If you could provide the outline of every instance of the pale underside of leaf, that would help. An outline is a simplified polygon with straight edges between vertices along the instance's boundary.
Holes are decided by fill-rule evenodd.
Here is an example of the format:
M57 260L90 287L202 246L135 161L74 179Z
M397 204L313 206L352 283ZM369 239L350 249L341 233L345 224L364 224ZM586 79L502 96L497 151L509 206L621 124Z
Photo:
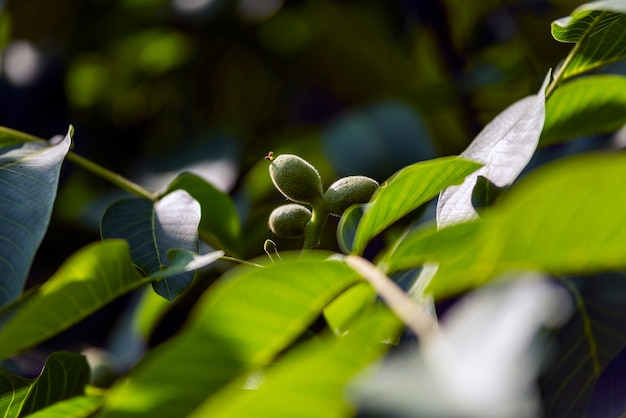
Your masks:
M0 155L0 272L0 307L16 299L21 293L33 259L47 229L56 195L61 164L70 147L71 138L69 132L60 143L50 146L38 143L28 143L13 147Z
M167 255L170 250L175 249L197 252L199 247L198 236L198 227L201 215L199 203L185 190L179 189L170 193L155 203L142 199L125 199L112 204L104 214L101 225L102 238L120 238L129 241L131 256L136 265L147 275L152 275L168 267L170 262ZM158 294L171 301L177 298L192 283L194 271L184 271L167 277L158 276L160 280L153 282L153 287Z
M440 194L437 207L437 223L439 228L477 218L477 214L471 203L472 192L478 176L483 176L499 187L510 185L517 177L528 163L535 151L539 140L545 117L545 90L550 79L549 71L538 94L529 96L508 107L483 129L461 156L468 159L484 164L482 168L467 176L462 185L449 187Z

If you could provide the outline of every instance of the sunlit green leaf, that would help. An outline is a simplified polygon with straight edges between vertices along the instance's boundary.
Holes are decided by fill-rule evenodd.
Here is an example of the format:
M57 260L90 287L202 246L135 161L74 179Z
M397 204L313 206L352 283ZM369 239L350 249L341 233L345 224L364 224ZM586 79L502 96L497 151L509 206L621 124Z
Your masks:
M239 386L231 385L215 397L209 400L190 416L198 418L205 417L256 417L260 418L297 417L307 418L330 417L342 418L354 414L353 408L344 398L345 386L351 378L387 350L389 346L381 343L391 334L395 334L401 328L399 320L387 311L373 311L355 326L351 328L351 332L342 338L328 337L320 341L312 341L291 353L263 373L261 385L258 390L248 391L242 390Z
M326 305L344 290L361 279L342 262L325 260L314 252L298 260L287 261L262 268L238 267L211 288L196 306L189 324L179 335L148 354L143 362L125 379L115 386L107 397L102 417L161 416L185 416L209 396L232 380L259 366L265 366L296 339L320 314Z
M616 131L626 123L626 76L600 75L577 79L567 83L556 89L546 104L546 119L540 142L545 145L585 135L604 134Z
M348 326L355 317L376 299L376 293L372 286L367 282L363 282L352 287L340 295L324 309L324 316L329 326L335 333L340 334L348 331Z
M225 193L221 191L205 180L191 173L181 173L168 187L169 192L179 189L184 189L200 203L202 215L200 223L200 227L202 231L217 240L219 249L219 243L230 247L234 246L240 237L241 228L239 218L233 200Z
M344 253L348 253L352 252L354 242L354 238L360 221L367 208L367 204L360 204L358 205L354 205L348 208L341 216L337 229L337 240L340 247Z
M56 146L34 142L11 146L0 149L0 273L0 307L16 299L22 291L35 254L47 229L56 195L61 164L70 147L72 128ZM0 129L0 137L10 142L12 130Z
M98 409L102 402L102 398L99 396L77 396L66 400L58 402L48 407L38 411L33 414L29 415L29 418L89 418Z
M376 191L359 224L354 238L353 253L360 254L369 240L394 222L434 197L443 189L451 185L461 182L466 176L479 168L482 164L454 157L444 157L438 159L416 163L401 170L393 176Z
M172 249L180 249L197 252L199 248L198 235L198 227L200 220L200 205L185 190L177 190L168 194L155 203L144 199L133 198L121 200L113 204L108 208L103 216L101 224L101 232L103 239L114 238L120 238L128 241L131 249L131 256L136 265L144 271L148 276L166 268L170 262L167 257L167 253ZM194 277L194 271L175 274L152 283L153 287L158 294L171 301L175 299L189 287Z
M41 342L74 324L100 308L115 298L148 282L134 269L130 257L127 243L119 240L113 240L89 245L68 258L55 274L34 294L0 332L0 358L5 358Z
M389 274L403 270L413 268L438 259L444 259L455 265L465 262L471 265L477 250L476 244L482 245L482 221L476 220L444 228L438 231L435 225L428 225L411 231L400 239L397 245L389 250L378 262L378 266Z
M390 272L412 267L431 261L440 263L438 272L427 290L440 297L463 291L485 282L501 271L527 269L546 271L553 274L587 273L626 268L626 247L622 244L626 236L626 216L623 211L615 209L626 205L626 197L622 192L626 186L626 154L610 155L585 155L550 164L528 176L502 196L499 202L485 211L481 219L462 225L457 225L438 231L417 231L409 234L401 240L394 251L384 259L384 267Z
M577 49L571 59L566 63L566 67L561 69L565 78L569 78L579 74L609 63L626 58L626 2L622 0L606 0L587 3L574 10L571 15L557 20L552 23L552 35L558 41L577 44Z
M90 377L90 368L84 356L78 354L66 352L57 352L49 356L39 377L32 379L26 379L0 370L0 409L5 417L18 417L27 415L59 401L83 394L85 386L88 382Z

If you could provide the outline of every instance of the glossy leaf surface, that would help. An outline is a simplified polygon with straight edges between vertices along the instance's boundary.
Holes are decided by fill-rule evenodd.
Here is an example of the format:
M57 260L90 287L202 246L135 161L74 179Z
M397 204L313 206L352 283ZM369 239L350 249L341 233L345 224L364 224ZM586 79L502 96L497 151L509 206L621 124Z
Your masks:
M626 215L616 208L626 206L626 198L622 192L626 186L626 155L586 155L556 162L536 171L504 194L498 204L487 209L482 218L464 225L456 225L437 232L419 230L404 237L395 250L385 258L387 272L417 266L430 261L439 262L441 267L427 289L438 297L457 293L479 285L492 278L499 272L510 270L529 269L545 271L553 274L588 273L626 268L626 248L621 244L626 237Z
M344 290L360 280L356 274L341 262L325 260L314 252L295 261L287 261L262 268L238 267L213 286L198 303L188 326L176 337L151 352L137 368L114 388L106 399L104 417L156 416L185 416L212 394L234 379L239 378L253 368L266 365L288 346L319 316L326 305Z
M564 78L569 78L606 64L626 58L626 2L622 0L606 0L587 3L574 10L571 15L554 21L551 27L553 37L558 41L578 44L575 53L562 69Z
M124 199L113 204L108 208L103 216L101 224L101 232L103 239L114 238L126 239L130 244L131 256L135 264L147 275L151 275L165 268L170 264L166 254L173 249L180 249L197 252L199 247L198 238L198 227L200 220L200 205L190 194L183 190L177 190L168 194L155 203L144 199ZM153 287L158 294L171 301L175 299L188 288L193 279L194 271L176 274L158 281L153 282Z
M24 305L0 332L0 358L5 358L37 344L65 329L86 317L117 297L147 283L132 265L127 243L119 240L92 244L80 250L68 259L59 269Z
M57 352L49 356L40 375L34 379L26 379L0 370L0 411L4 412L4 417L14 417L25 416L59 401L83 394L85 385L89 382L90 374L90 368L84 356L78 354L66 352Z
M368 241L391 224L436 196L441 190L451 185L461 183L466 176L479 168L482 164L454 157L445 157L437 159L413 164L401 170L384 183L375 193L365 211L359 223L355 234L353 246L353 253L360 255Z
M610 75L600 75L576 79L557 88L546 104L546 119L540 142L542 146L573 138L588 135L606 134L616 131L626 123L626 77Z
M16 299L22 291L34 257L47 229L56 195L61 165L69 149L71 140L71 129L61 142L55 145L42 144L33 142L10 146L0 149L0 272L0 307Z

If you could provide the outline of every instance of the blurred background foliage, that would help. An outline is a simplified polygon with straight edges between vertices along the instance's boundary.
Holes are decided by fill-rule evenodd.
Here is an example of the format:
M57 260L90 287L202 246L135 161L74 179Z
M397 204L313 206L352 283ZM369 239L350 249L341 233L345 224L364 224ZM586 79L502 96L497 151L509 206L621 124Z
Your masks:
M280 250L299 247L301 243L273 238L267 228L267 214L283 200L270 182L264 157L268 151L297 153L319 168L326 187L341 175L366 174L381 182L408 163L461 152L489 120L517 99L536 92L549 68L555 68L572 46L557 43L550 34L550 21L568 14L582 2L575 0L442 0L438 1L394 0L0 0L0 44L3 49L0 66L0 124L47 138L66 131L68 123L75 125L74 151L150 188L161 191L179 171L192 171L233 196L241 221L241 237L235 249L242 258L261 255L265 238L275 239ZM51 226L32 271L32 284L46 279L70 253L98 238L99 219L105 207L124 193L66 162ZM338 248L330 225L322 246Z

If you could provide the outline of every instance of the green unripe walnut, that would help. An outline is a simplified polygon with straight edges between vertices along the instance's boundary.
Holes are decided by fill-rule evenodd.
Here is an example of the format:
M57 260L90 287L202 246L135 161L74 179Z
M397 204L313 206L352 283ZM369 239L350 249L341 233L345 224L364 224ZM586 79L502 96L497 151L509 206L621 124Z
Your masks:
M278 207L271 212L269 219L269 227L272 232L277 235L286 238L295 238L304 235L306 225L311 220L312 212L307 208L298 204L287 204Z
M330 213L339 216L349 207L354 204L367 203L379 186L377 182L369 177L361 176L349 176L338 180L330 186L323 196L325 202Z
M286 197L292 201L302 203L313 205L322 198L322 184L320 176L317 170L309 163L303 159L295 155L289 154L282 154L275 158L272 157L272 161L269 167L270 176L277 189Z

